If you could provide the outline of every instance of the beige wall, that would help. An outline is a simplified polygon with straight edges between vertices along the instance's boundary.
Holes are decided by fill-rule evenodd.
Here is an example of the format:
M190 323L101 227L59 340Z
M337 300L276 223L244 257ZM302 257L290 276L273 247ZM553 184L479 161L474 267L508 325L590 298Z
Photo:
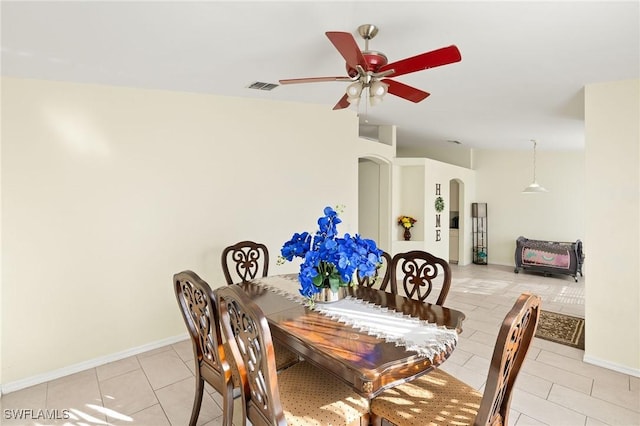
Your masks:
M2 254L3 254L1 241L3 241L2 234L2 195L1 189L3 180L1 171L2 157L3 159L2 152L2 107L5 102L1 102L2 84L3 80L0 78L0 398L2 394L1 384L3 383L2 377L3 365L3 353L2 349L3 345L3 327L2 325L4 321L3 306L3 296L4 292L2 283L3 269Z
M477 202L486 202L488 213L488 260L490 264L514 266L515 242L519 235L529 238L556 241L574 241L578 239L585 240L584 221L585 210L584 189L584 151L547 151L540 149L544 142L540 141L538 145L536 164L537 181L549 191L548 193L530 194L523 194L522 190L531 183L533 171L533 150L512 151L480 150L474 151L474 160L477 186L476 197ZM585 241L585 249L589 259L590 244ZM590 263L588 259L584 269L588 269Z
M23 382L37 376L186 334L171 287L172 273L191 268L216 287L222 283L219 255L224 246L246 238L265 242L272 252L272 273L296 272L297 264L275 265L280 246L296 231L313 231L325 205L346 204L340 233L357 231L359 150L375 153L375 148L357 138L358 119L353 111L332 111L329 107L169 92L14 79L2 79L2 340L1 384Z
M341 203L348 205L339 232L356 232L358 223L358 157L389 159L392 153L375 143L357 139L357 117L350 111L335 112L326 107L179 93L11 79L2 79L2 254L0 383L4 386L108 356L185 335L171 288L171 274L182 269L192 268L215 287L223 281L218 259L224 245L247 238L264 241L275 254L293 231L312 230L323 206ZM531 152L475 151L475 171L434 162L431 169L445 192L452 177L476 184L465 185L465 204L487 201L489 208L489 263L512 265L516 236L569 240L584 238L587 257L587 355L595 362L638 372L638 333L638 238L638 203L638 83L612 88L614 98L607 99L608 85L593 88L588 109L588 148L596 147L587 162L589 182L604 182L606 193L616 197L612 206L620 206L614 221L592 205L607 206L598 190L585 191L584 152L538 152L538 180L552 192L535 196L519 194L531 180ZM595 324L631 324L615 339L625 347L611 350L611 327ZM294 272L297 265L276 266L274 255L271 272ZM423 210L431 212L432 200L427 201ZM392 219L405 212L389 210ZM621 173L629 178L620 181L614 177ZM394 240L398 227L390 228Z
M586 221L586 260L590 266L585 278L586 306L585 360L600 365L640 375L640 142L640 80L587 85L585 92L586 144L586 174L585 187Z
M476 188L475 171L465 168L425 158L397 158L394 162L393 196L392 209L394 218L404 215L413 216L417 221L411 231L412 237L411 241L403 241L403 229L398 226L392 232L392 254L413 250L425 250L437 256L445 259L449 259L449 205L450 201L449 182L453 179L458 180L461 184L463 204L459 209L460 213L460 227L462 251L463 256L458 260L461 265L468 264L471 260L470 206L474 200ZM445 208L440 215L440 228L437 227L435 205L436 193L436 184L440 184L441 195L445 201ZM436 241L436 229L440 230L441 241Z

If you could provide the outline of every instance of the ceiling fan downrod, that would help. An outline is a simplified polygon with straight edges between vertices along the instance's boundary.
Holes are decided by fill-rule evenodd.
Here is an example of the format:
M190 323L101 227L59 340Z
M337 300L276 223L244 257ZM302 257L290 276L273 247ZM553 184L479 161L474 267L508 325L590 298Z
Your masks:
M379 29L375 25L369 24L365 24L359 26L357 30L359 34L365 41L365 51L369 51L368 45L368 41L373 38L377 35Z

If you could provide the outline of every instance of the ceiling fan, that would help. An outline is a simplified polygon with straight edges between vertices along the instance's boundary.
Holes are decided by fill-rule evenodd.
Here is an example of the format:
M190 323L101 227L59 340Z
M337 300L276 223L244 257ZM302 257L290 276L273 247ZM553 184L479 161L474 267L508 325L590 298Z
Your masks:
M389 64L387 58L382 52L369 50L368 43L378 32L378 27L370 24L358 26L358 33L365 41L365 49L361 51L351 33L343 32L325 32L326 35L346 61L347 76L286 79L280 80L281 84L291 84L333 81L351 81L345 93L335 106L333 110L346 108L352 103L358 103L364 90L368 88L371 105L377 105L387 92L391 94L416 103L421 101L430 95L429 93L388 78L449 64L461 61L461 55L457 47L453 45L400 60Z

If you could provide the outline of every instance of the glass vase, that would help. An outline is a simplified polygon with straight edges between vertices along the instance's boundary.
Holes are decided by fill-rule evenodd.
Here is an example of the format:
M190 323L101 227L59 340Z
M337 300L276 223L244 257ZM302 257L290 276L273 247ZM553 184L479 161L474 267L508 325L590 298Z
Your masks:
M321 289L319 293L313 293L312 300L316 303L331 303L339 301L347 296L347 287L339 287L337 292L333 292L330 287L325 287Z

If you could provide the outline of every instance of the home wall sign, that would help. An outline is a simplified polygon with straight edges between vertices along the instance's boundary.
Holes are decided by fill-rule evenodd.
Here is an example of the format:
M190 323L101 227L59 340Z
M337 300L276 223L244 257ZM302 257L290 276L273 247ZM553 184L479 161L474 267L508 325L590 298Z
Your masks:
M435 196L436 194L435 205L436 214L435 219L435 242L441 241L441 217L440 213L444 210L445 206L444 200L441 194L441 184L436 183Z

